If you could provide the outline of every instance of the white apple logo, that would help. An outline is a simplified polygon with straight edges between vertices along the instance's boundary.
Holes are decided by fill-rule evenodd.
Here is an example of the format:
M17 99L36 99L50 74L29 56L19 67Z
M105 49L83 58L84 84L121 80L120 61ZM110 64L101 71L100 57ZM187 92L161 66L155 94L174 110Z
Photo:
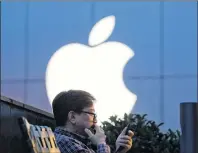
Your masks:
M123 80L123 71L124 67L130 58L134 57L134 52L127 46L119 42L104 42L111 34L114 28L115 24L115 16L109 16L104 18L94 25L90 33L89 40L89 46L77 43L72 43L64 46L55 52L49 61L46 71L46 84L47 94L50 102L52 103L53 99L58 93L62 91L66 91L72 89L84 90L89 92L95 97L97 101L95 105L97 114L99 119L99 122L108 120L111 115L118 115L119 117L123 117L124 113L129 113L133 107L137 99L137 96L129 91L126 87Z

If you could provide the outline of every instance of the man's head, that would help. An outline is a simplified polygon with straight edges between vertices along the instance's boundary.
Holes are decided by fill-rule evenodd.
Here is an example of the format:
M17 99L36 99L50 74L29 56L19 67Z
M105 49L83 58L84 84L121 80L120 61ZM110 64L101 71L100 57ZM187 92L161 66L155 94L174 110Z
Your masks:
M52 103L53 111L57 126L67 126L70 128L83 135L85 134L84 131L85 128L89 128L95 124L94 121L96 122L96 119L94 105L95 98L89 93L85 91L79 90L70 90L68 91L62 92L57 95L54 99Z

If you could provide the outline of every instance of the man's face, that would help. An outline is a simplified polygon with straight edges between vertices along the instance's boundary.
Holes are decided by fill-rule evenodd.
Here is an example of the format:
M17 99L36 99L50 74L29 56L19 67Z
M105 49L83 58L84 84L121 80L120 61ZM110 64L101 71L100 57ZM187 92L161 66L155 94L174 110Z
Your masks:
M96 122L95 109L93 104L92 106L84 108L81 112L81 113L76 115L76 124L78 132L82 135L86 135L86 133L84 131L85 128L88 128L89 129L94 127L97 121Z

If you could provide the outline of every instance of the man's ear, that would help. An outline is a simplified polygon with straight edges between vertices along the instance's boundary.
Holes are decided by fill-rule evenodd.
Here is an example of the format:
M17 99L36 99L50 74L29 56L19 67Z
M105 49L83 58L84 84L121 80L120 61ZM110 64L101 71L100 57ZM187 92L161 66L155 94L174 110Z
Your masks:
M75 112L74 111L70 111L68 114L68 119L72 124L76 124L76 119Z

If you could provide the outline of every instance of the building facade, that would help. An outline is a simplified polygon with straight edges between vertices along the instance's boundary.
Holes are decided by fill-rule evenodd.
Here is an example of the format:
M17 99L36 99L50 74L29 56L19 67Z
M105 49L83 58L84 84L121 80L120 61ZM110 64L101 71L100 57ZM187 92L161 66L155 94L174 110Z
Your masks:
M103 18L110 15L114 15L116 19L115 27L111 35L107 41L116 41L124 43L134 51L134 56L126 64L123 71L123 78L126 88L137 96L137 100L132 111L134 113L148 114L148 118L154 120L159 123L164 122L164 130L169 128L176 129L180 129L179 118L179 104L182 102L193 102L197 101L197 2L114 2L38 2L2 2L1 52L1 94L27 104L44 110L48 112L52 112L51 105L48 98L46 90L45 78L47 65L51 57L58 49L67 44L76 42L81 44L88 45L89 34L94 24Z

